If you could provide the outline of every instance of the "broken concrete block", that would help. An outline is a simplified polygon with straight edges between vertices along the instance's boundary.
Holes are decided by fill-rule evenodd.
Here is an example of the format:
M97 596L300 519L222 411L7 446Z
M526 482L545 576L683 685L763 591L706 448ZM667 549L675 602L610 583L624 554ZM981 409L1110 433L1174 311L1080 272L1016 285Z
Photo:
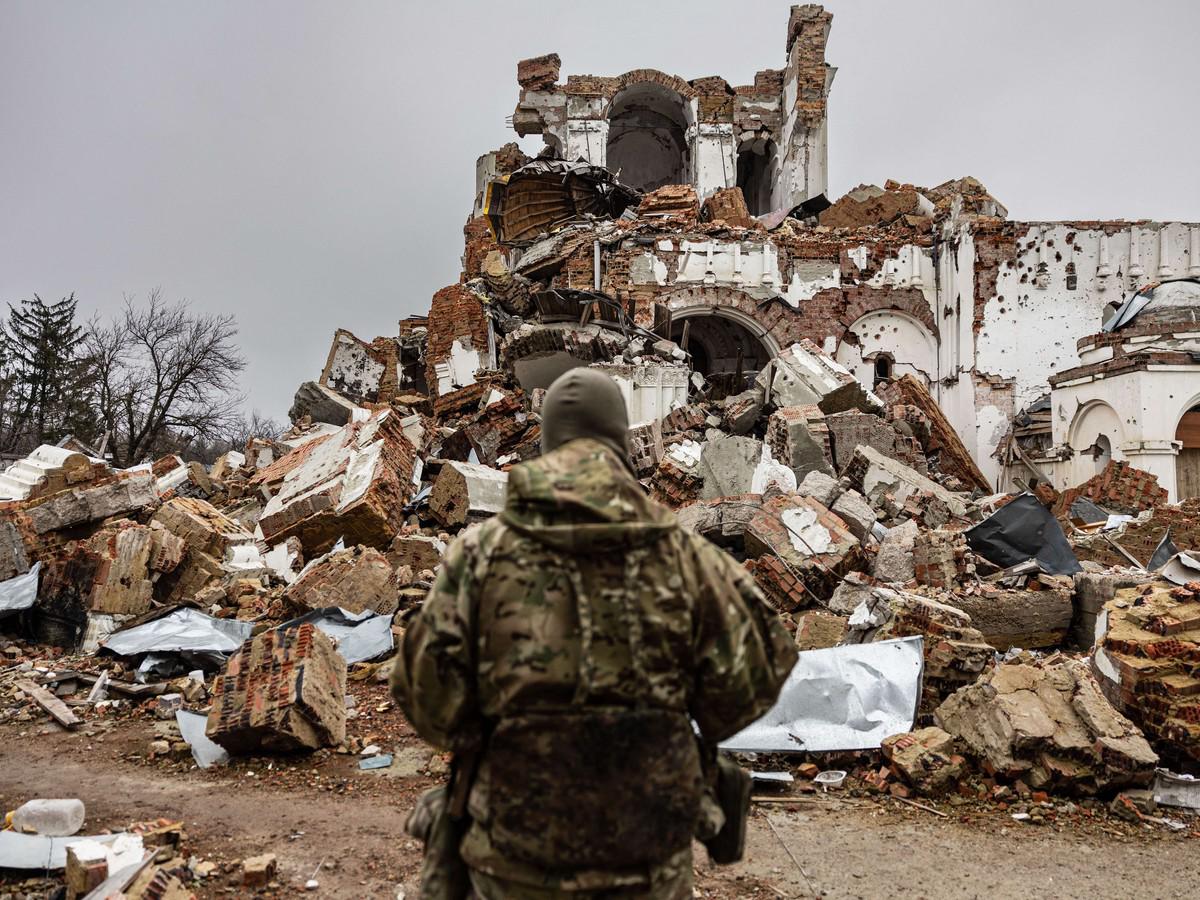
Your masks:
M1058 647L1065 639L1073 617L1072 590L1061 587L1039 590L1008 590L985 586L979 594L955 594L949 603L970 615L972 625L980 631L987 642L1001 652L1013 647L1032 649Z
M149 562L155 544L151 528L126 520L115 523L100 531L88 541L89 547L101 560L94 577L88 610L98 613L113 614L142 615L150 610L153 586Z
M778 557L773 555L765 555L755 559L748 560L747 567L752 573L756 583L770 605L779 612L793 612L808 607L820 598L807 586L805 573L790 566Z
M840 644L846 630L847 618L821 610L814 609L805 612L796 618L795 642L798 650L826 649Z
M28 571L30 566L20 533L14 524L7 519L0 519L0 581L7 580Z
M1163 580L1141 587L1118 590L1114 599L1105 604L1097 627L1101 634L1092 657L1094 671L1109 700L1143 730L1167 766L1181 772L1200 762L1200 663L1196 649L1200 644L1200 594L1188 587L1175 587Z
M345 329L337 329L319 383L341 395L357 402L386 402L396 391L398 384L397 342L395 338L377 338L373 343L367 343Z
M677 515L677 521L682 528L701 535L722 546L740 546L748 524L761 507L762 497L756 494L745 494L694 503L681 510Z
M231 656L223 672L214 680L212 707L206 725L206 736L233 754L301 751L337 745L345 741L345 699L346 665L328 636L308 622L297 626L266 631L246 642Z
M64 875L67 900L77 900L88 895L109 877L108 865L109 851L103 844L93 840L82 839L77 841L67 844Z
M518 84L523 88L533 91L545 91L554 87L558 79L561 63L561 59L557 53L552 53L541 56L534 57L518 61L517 66L517 76Z
M708 441L704 444L697 470L704 482L700 492L700 499L706 500L735 495L753 493L753 481L756 470L762 459L763 443L751 437L727 436Z
M859 228L869 226L885 226L904 216L932 217L934 210L932 202L911 185L896 185L894 189L881 188L876 185L863 184L850 191L820 213L819 219L820 225L832 228Z
M735 395L727 397L719 403L724 429L733 435L741 435L751 430L756 424L765 406L766 394L762 387L754 387Z
M859 446L855 450L852 458L843 475L848 476L866 498L875 506L881 506L886 495L890 495L896 503L903 504L912 494L927 493L946 505L954 516L965 516L968 510L967 501L960 495L952 493L904 464L884 456L871 447Z
M384 554L374 548L355 547L333 552L310 562L284 593L284 599L304 611L328 607L338 607L352 613L367 611L388 615L395 613L398 603L398 586L394 568Z
M990 484L959 437L957 432L923 382L912 374L908 373L880 388L879 392L885 402L902 403L917 409L928 424L928 435L924 440L924 450L934 468L940 473L957 478L970 489L978 489L990 494L992 490Z
M878 518L876 512L860 493L852 490L842 492L831 508L849 527L852 532L861 542L866 543L874 525Z
M1110 460L1103 471L1081 485L1063 492L1057 497L1052 510L1056 517L1065 518L1073 503L1080 498L1090 500L1111 513L1134 515L1142 511L1165 505L1168 498L1167 489L1159 486L1157 476L1145 471L1134 468L1126 461Z
M665 185L643 195L637 210L638 216L678 216L690 221L698 221L700 209L699 201L694 187L689 184Z
M41 445L26 457L15 462L0 472L0 500L30 500L48 496L89 482L108 470L102 463L93 464L84 454L53 445Z
M811 341L804 339L783 351L758 377L758 384L767 390L770 401L777 407L785 407L815 404L827 415L852 409L874 412L882 408L879 400L865 390L847 369L824 353Z
M1118 590L1144 585L1155 580L1153 575L1130 570L1123 572L1080 572L1073 576L1075 589L1074 594L1075 614L1071 629L1071 642L1080 649L1090 650L1097 640L1097 621L1106 603L1114 598Z
M753 558L774 554L797 574L818 597L828 597L839 577L862 563L861 545L844 520L811 498L795 495L781 495L765 501L747 526L744 540L746 556Z
M821 471L812 471L807 474L797 488L797 493L815 500L822 505L828 508L832 507L844 490L842 484L835 478Z
M839 472L843 471L849 463L857 446L869 446L884 456L898 460L922 474L927 472L926 461L919 448L901 436L891 424L878 415L852 410L825 416L824 423L829 432L834 468Z
M540 444L540 428L533 417L526 412L522 392L502 396L496 391L497 399L487 403L463 428L467 438L479 461L486 466L496 466L500 458L514 452L518 446L530 441Z
M874 577L883 582L906 583L912 581L915 577L913 550L919 531L916 521L910 519L888 530L881 542L875 558L872 573Z
M940 793L952 787L963 773L965 760L954 752L954 738L940 728L933 726L908 733L893 735L884 739L881 744L882 754L889 762L893 771L920 793L928 795Z
M1159 759L1136 726L1108 704L1085 661L1053 659L1039 664L1011 663L998 666L976 683L958 690L936 709L936 718L943 729L964 741L972 754L985 761L991 769L1008 778L1020 778L1033 789L1053 787L1089 795L1112 788L1149 785Z
M489 347L494 341L481 297L465 285L453 284L441 289L433 295L428 315L428 333L425 358L427 383L432 397L440 397L476 383L479 370L494 364Z
M240 451L232 450L220 455L214 462L209 472L210 478L215 481L222 482L239 471L246 463L246 455Z
M433 484L429 499L430 512L440 524L448 528L457 527L495 515L504 508L508 475L504 472L478 464L451 461L444 464Z
M422 465L413 446L403 432L402 416L391 408L372 413L365 421L354 421L335 432L308 442L260 472L255 481L265 484L278 483L278 489L265 506L258 525L266 542L273 545L293 536L299 537L308 556L327 552L340 537L349 543L385 549L403 524L404 506L415 491Z
M826 456L826 448L810 431L808 410L814 407L786 407L774 410L768 421L766 440L775 458L792 468L801 483L812 471L833 476L833 470Z
M276 854L269 853L245 859L242 863L242 882L244 887L253 888L264 888L274 879L277 868Z
M292 405L288 414L292 422L298 422L306 418L316 423L328 423L339 427L348 424L355 418L355 413L364 411L356 403L324 385L312 381L302 383L295 393Z
M923 585L952 590L975 580L976 568L973 555L969 549L963 532L951 529L937 529L929 531L920 531L915 537L912 549L912 559L916 581Z
M161 598L171 600L190 599L205 587L231 570L229 563L240 550L257 556L253 535L204 500L186 497L178 497L167 501L156 511L152 521L183 542L187 552L184 559L156 588ZM168 545L164 537L164 551Z
M407 534L401 533L394 538L386 554L389 562L395 567L409 566L414 573L424 570L436 570L440 565L447 547L443 541L435 537L415 533Z
M26 507L35 533L41 534L107 518L122 516L151 505L158 500L154 476L146 469L124 473L100 485L66 490Z
M930 712L946 697L963 685L975 682L993 661L996 652L972 625L969 616L961 610L918 594L870 584L856 573L850 573L831 599L829 605L833 611L845 614L850 603L859 600L851 612L845 642L856 643L919 635L923 636L925 667L920 708L924 712Z
M751 228L755 221L750 214L741 187L735 187L718 189L706 198L701 209L701 220L708 222L721 221L732 228Z

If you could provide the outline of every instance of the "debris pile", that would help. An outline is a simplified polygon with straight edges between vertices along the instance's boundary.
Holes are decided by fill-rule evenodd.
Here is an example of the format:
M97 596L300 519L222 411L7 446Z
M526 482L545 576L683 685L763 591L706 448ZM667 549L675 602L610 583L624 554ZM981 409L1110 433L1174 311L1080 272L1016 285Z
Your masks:
M735 188L699 202L690 186L666 186L640 196L601 168L509 156L485 200L486 231L469 228L465 280L435 294L427 317L404 320L397 336L366 341L339 329L320 375L297 389L290 430L276 439L256 438L207 467L172 456L124 472L64 448L43 447L13 465L0 482L0 609L7 628L61 653L120 659L106 690L138 699L138 683L174 686L184 705L164 712L207 717L203 735L189 722L189 754L304 752L344 743L346 666L386 656L428 590L454 535L503 509L508 468L539 453L541 400L552 379L572 366L595 366L615 378L631 411L631 465L650 495L676 510L682 525L717 542L743 563L804 650L815 651L919 637L922 669L909 726L924 730L881 746L898 775L913 791L941 791L972 760L996 776L1087 792L1143 783L1154 754L1071 663L1013 665L1000 660L1019 651L1088 651L1099 635L1102 684L1166 759L1194 758L1197 742L1186 685L1190 587L1128 593L1154 581L1149 560L1167 523L1189 547L1200 541L1194 505L1168 506L1153 477L1116 461L1077 489L997 495L921 378L910 372L866 385L815 342L802 336L767 358L737 357L717 370L666 305L637 306L601 289L569 287L603 244L760 227ZM896 215L893 224L938 215L922 196L901 186L847 197L823 217ZM21 683L16 694L56 716L46 685ZM983 732L1008 715L1007 744ZM1177 651L1158 639L1184 629ZM1020 675L1045 689L1012 687Z

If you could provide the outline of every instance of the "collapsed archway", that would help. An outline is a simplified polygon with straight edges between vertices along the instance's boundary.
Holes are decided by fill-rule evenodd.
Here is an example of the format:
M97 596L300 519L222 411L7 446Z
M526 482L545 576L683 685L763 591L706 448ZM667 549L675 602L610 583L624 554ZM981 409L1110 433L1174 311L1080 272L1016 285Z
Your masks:
M652 82L638 82L628 86L615 95L609 107L606 164L625 185L647 191L669 184L681 184L689 181L690 155L687 137L688 113L685 99L675 91Z
M691 355L691 368L705 378L710 388L710 397L717 399L743 391L754 378L778 352L767 335L753 323L744 321L733 311L715 306L673 311L671 338Z

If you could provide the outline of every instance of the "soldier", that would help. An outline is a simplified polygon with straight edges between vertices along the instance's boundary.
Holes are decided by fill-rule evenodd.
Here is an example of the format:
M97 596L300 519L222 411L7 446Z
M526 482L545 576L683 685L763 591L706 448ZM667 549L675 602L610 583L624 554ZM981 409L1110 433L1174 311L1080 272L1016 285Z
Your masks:
M465 896L466 888L446 890L446 877L430 879L431 852L460 852L476 898L525 900L692 897L692 837L711 838L723 825L723 813L715 801L716 746L771 707L795 659L795 646L744 570L707 540L682 530L669 510L649 500L630 468L627 411L618 385L596 369L576 368L557 379L546 395L542 418L542 456L512 469L503 514L461 535L449 548L434 587L406 633L392 675L392 692L416 731L433 745L456 752L455 787L467 797L462 830L447 825L444 794L409 823L426 842L425 890L432 894ZM464 759L478 760L472 774Z

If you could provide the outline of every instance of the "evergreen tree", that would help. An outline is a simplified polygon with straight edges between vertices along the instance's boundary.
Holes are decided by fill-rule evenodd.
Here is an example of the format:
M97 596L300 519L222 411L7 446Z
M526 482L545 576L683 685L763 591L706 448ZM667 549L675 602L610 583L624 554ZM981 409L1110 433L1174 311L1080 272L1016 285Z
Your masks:
M25 452L42 443L55 443L68 434L75 433L83 440L90 440L95 429L90 400L90 365L86 355L84 329L75 323L76 301L73 295L49 305L37 295L15 307L11 305L6 337L4 341L4 366L10 380L4 404L0 435L0 450Z

